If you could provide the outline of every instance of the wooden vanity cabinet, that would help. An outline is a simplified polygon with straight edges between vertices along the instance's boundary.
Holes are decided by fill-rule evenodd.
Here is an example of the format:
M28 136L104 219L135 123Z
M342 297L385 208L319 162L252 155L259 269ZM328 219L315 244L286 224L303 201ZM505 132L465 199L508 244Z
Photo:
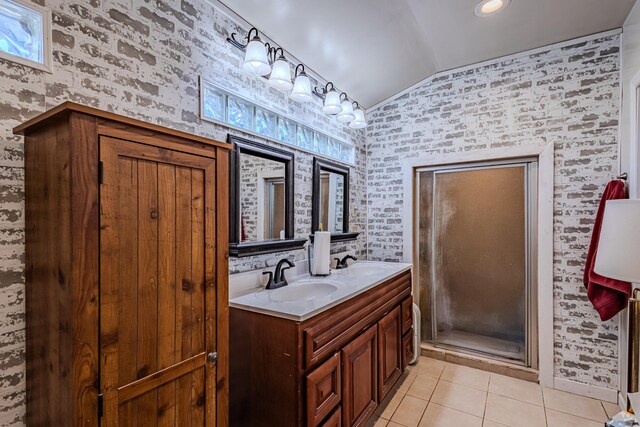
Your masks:
M16 128L13 132L25 135L27 386L27 425L32 426L56 426L97 427L151 425L228 426L228 144L71 103L65 103Z
M230 344L231 348L230 377L231 424L240 426L267 427L276 425L284 427L305 426L348 427L365 425L382 400L398 380L406 366L403 362L403 333L402 305L411 299L411 272L406 271L328 310L301 322L232 307L230 311Z

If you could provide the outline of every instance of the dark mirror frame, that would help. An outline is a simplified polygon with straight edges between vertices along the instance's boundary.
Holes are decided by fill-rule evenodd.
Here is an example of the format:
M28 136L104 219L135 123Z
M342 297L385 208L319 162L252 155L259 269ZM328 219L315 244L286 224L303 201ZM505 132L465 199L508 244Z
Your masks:
M320 212L320 180L321 172L325 171L337 174L342 175L344 180L344 202L343 225L341 233L331 233L331 242L355 240L360 232L349 232L349 203L350 195L349 191L350 169L344 165L320 158L314 157L313 165L312 198L312 228L311 241L313 241L313 233L319 230Z
M302 249L307 239L294 239L294 211L293 207L294 199L294 154L290 152L234 135L228 134L227 140L235 148L230 152L229 165L229 244L230 257L243 257L298 249ZM240 214L240 168L241 154L247 154L283 163L285 168L285 239L269 240L250 242L241 242Z

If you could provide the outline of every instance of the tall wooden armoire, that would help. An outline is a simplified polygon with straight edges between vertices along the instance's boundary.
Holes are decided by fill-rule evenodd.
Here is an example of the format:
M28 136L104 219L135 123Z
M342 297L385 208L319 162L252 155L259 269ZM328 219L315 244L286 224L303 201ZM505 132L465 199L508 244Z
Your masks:
M14 133L25 135L27 376L27 422L29 426L228 426L228 144L67 102L15 128Z

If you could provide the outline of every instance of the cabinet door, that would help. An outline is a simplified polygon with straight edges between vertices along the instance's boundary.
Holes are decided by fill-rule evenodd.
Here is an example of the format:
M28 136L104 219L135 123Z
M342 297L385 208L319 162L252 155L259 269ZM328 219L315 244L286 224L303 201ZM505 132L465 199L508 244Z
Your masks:
M368 329L342 349L342 356L343 371L342 376L343 400L342 411L344 427L359 426L364 424L377 407L377 329L375 325Z
M402 364L401 347L402 343L401 326L401 312L400 307L397 307L378 322L378 341L379 363L379 400L382 401L400 376L402 372Z
M411 296L403 301L401 306L402 322L402 334L406 333L411 327L413 323L413 300Z
M413 327L402 337L402 365L403 371L408 366L409 362L413 359L414 355L414 341L413 343L414 334Z
M337 353L330 358L306 377L307 405L307 426L315 427L340 403L341 393L340 353Z
M322 425L322 427L342 427L341 410L340 406Z
M213 352L226 350L217 347L216 324L216 220L215 160L122 140L101 137L100 154L103 165L103 181L100 188L100 386L104 401L103 426L213 426L216 422L216 366Z

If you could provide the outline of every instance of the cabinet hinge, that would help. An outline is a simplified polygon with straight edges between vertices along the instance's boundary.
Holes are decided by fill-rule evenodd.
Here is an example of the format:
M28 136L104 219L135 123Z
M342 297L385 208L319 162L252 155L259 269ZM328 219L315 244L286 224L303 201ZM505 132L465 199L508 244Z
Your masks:
M103 415L103 396L104 395L100 394L98 396L98 416L100 419Z
M98 180L99 184L103 184L103 161L99 161L98 166Z

